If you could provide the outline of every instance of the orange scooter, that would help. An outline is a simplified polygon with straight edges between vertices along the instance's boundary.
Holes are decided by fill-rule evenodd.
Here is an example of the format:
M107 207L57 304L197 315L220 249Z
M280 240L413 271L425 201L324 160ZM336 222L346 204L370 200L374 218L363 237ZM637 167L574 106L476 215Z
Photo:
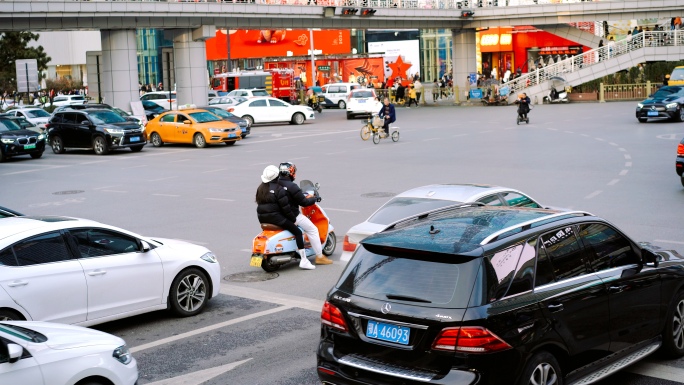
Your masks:
M295 237L292 233L276 225L263 223L261 227L263 231L254 238L250 266L260 267L267 272L274 272L287 263L301 259L297 249ZM323 209L317 203L310 206L300 208L302 214L309 218L313 224L317 227L325 256L331 256L336 248L336 236L329 218ZM299 185L303 192L318 197L319 183L314 184L308 180L302 180ZM307 257L315 257L315 253L311 247L307 235L304 233L305 249Z

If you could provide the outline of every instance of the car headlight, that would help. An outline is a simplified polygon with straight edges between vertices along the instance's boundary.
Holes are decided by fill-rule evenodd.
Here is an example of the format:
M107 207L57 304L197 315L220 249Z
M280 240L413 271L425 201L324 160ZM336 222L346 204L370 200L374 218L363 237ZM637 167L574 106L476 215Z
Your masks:
M116 348L113 353L113 357L123 364L125 365L129 364L132 360L132 358L131 354L127 345L123 345Z
M668 109L672 109L677 107L678 105L678 103L674 102L676 103L670 103L666 105L667 110Z
M224 131L222 129L214 128L209 128L209 132L220 132Z
M637 106L637 108L641 109L641 107L642 109L644 105L642 103L638 103Z
M1 139L2 143L6 144L10 144L14 143L15 140L13 139Z
M109 133L112 134L123 134L125 130L121 129L105 128L104 130Z
M42 133L38 136L38 140L42 140L46 139L46 135Z
M217 263L217 261L216 256L211 252L207 252L209 253L205 253L201 258L203 260L210 263Z

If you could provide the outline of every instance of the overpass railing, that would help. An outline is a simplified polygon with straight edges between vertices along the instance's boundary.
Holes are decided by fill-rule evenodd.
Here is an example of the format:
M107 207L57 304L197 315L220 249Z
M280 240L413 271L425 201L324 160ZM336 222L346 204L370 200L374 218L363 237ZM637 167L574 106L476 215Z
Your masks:
M577 71L610 59L616 58L647 47L684 46L684 30L675 30L671 31L646 31L635 35L630 39L624 39L618 42L588 51L537 69L514 79L505 84L509 86L511 97L530 87L546 83L553 77L562 77L566 74Z

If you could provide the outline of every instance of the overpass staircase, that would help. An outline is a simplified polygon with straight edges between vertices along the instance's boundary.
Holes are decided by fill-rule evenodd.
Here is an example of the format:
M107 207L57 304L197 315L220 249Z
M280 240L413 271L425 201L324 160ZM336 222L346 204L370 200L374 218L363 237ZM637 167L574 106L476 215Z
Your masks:
M508 102L513 103L516 99L518 94L524 92L535 102L541 103L544 96L547 96L552 86L552 78L557 77L563 78L569 86L576 86L635 66L641 63L652 61L675 61L684 60L684 29L673 31L646 31L635 35L630 39L624 39L611 46L608 45L585 52L547 66L538 68L506 83L509 88Z

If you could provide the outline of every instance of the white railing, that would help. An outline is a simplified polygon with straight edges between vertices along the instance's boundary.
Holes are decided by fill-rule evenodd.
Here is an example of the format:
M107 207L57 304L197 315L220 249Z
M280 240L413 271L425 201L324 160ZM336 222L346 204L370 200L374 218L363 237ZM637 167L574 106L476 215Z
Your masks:
M630 39L624 39L618 42L585 52L547 66L540 67L504 84L509 85L510 95L516 95L520 92L530 87L546 83L552 77L561 77L568 73L577 71L600 62L612 59L646 47L684 46L684 30L676 30L672 31L655 31L643 32L634 36Z

